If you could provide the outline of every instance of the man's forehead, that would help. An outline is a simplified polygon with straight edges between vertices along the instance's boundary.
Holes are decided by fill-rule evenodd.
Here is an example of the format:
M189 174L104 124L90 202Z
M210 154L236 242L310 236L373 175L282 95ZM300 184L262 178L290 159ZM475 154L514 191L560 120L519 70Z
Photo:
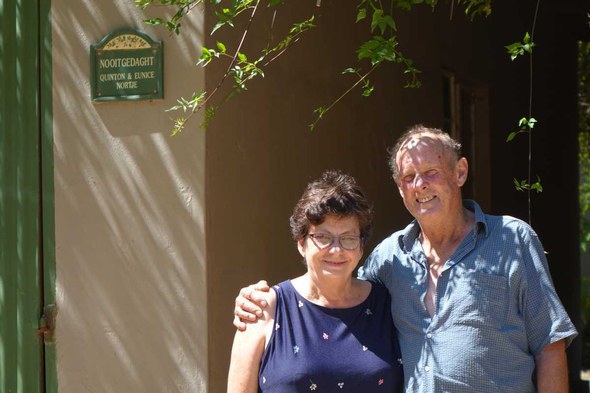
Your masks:
M425 165L433 165L446 164L445 151L443 144L438 136L430 133L422 133L411 137L401 146L397 154L396 161L398 167L398 171L402 173L413 167Z
M444 148L442 143L436 135L426 134L420 134L408 139L400 148L397 154L396 160L398 164L402 161L406 161L410 160L415 162L427 160L431 160L435 158L442 159L445 154Z
M403 151L412 151L424 149L430 149L434 148L438 149L442 149L442 142L438 136L431 133L426 132L424 133L416 134L411 137L405 142L402 145L399 150L400 154Z

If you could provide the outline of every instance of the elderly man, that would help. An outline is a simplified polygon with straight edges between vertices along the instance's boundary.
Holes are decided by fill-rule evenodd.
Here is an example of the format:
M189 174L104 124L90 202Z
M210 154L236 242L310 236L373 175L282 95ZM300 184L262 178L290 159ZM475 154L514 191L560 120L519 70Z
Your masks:
M513 217L485 215L475 201L462 200L461 189L467 178L468 161L460 155L460 145L447 134L437 129L415 126L403 135L391 151L390 165L405 206L415 219L404 229L393 234L377 246L359 271L359 278L385 283L392 297L392 316L397 329L404 365L406 392L568 392L566 347L577 334L554 289L541 243L533 230L525 223ZM236 300L236 327L245 328L239 317L245 320L253 317L249 312L259 313L259 307L246 299L258 299L253 289L265 286L244 288Z

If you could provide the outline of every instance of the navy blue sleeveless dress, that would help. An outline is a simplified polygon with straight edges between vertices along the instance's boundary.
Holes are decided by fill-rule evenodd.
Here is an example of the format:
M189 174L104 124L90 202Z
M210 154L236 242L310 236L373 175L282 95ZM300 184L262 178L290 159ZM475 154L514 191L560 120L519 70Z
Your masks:
M264 393L317 392L348 392L363 393L380 392L395 393L403 391L403 374L401 357L391 316L390 297L386 287L372 282L372 289L367 299L355 307L344 309L325 308L310 302L301 296L289 281L285 281L274 287L277 297L274 330L262 358L259 376L259 391Z

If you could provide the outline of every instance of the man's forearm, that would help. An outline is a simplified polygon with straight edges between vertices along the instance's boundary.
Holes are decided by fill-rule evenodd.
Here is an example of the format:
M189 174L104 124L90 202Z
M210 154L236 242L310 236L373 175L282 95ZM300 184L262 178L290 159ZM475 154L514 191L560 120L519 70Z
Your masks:
M567 359L565 349L565 343L563 339L545 347L541 353L535 357L537 380L537 389L539 393L566 393L569 391L568 384L568 378Z

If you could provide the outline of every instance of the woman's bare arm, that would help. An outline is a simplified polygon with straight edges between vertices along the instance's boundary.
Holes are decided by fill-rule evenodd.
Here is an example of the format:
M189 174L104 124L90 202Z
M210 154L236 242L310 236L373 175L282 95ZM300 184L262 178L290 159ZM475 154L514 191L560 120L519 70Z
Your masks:
M262 317L255 322L251 323L248 329L243 331L238 330L235 335L232 349L230 366L228 376L228 393L254 393L258 392L258 377L261 359L265 349L268 337L270 336L274 322L274 316L276 300L276 295L274 291L264 293L265 301L269 306L264 311Z

